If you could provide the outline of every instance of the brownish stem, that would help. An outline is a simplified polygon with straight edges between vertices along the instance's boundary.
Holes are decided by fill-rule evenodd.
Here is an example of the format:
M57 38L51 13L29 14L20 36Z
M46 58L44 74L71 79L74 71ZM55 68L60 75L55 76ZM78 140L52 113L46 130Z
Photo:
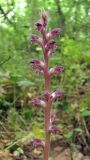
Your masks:
M48 160L49 156L50 146L50 135L49 131L50 121L50 117L51 103L49 100L47 103L47 107L45 109L45 113L44 111L45 117L45 141L44 156L44 160ZM44 59L45 57L45 68L44 72L45 84L45 89L46 91L50 91L50 79L48 73L48 57L45 55Z
M51 107L51 103L48 99L47 105L44 111L44 116L45 120L44 118L45 128L45 140L44 155L44 160L48 160L49 156L50 146L50 135L49 131L50 121L50 113ZM50 93L50 78L48 74L48 68L49 70L48 63L48 59L47 52L45 48L46 47L44 47L47 42L46 35L46 31L42 31L43 43L44 46L42 46L42 50L43 52L45 65L44 69L44 73L45 85L45 91L49 91Z
M50 135L49 131L50 121L50 114L51 106L51 102L49 101L48 100L47 107L45 110L45 142L44 155L44 160L48 160L49 156L50 146Z

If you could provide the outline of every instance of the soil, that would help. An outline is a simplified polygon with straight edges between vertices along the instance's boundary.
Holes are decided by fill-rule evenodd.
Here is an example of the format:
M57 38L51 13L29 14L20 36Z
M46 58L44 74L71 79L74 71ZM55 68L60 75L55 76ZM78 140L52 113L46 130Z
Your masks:
M11 149L8 150L6 149L2 151L0 151L0 160L43 160L43 152L42 148L37 148L33 147L33 145L31 141L27 141L25 142L20 146L19 147L19 152L15 151L17 150ZM85 156L79 151L77 149L71 150L70 147L64 140L60 139L59 140L53 141L51 143L51 150L49 160L90 160L90 156ZM6 142L7 144L7 140L5 143L4 141L4 146ZM3 147L3 142L2 145ZM17 145L16 147L18 147Z

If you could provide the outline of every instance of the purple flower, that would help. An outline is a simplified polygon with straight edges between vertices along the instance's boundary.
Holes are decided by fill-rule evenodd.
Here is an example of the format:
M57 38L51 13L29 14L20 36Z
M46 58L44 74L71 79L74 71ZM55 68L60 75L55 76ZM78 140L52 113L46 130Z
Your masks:
M53 37L58 36L61 30L59 29L61 28L56 28L54 29L47 34L47 40L49 40Z
M58 36L61 30L59 29L61 28L56 28L54 29L53 29L50 33L52 37L54 36Z
M32 68L36 70L36 72L43 74L44 67L44 63L41 61L36 59L31 61L30 61Z
M61 98L62 99L64 91L63 93L63 90L58 90L54 92L53 92L50 97L50 99L55 100L53 99Z
M43 68L44 67L44 63L41 61L37 59L35 59L29 62L34 66L34 65L37 66L41 66Z
M45 146L44 141L43 141L39 139L35 138L34 140L33 138L33 145L36 147L44 147Z
M45 100L47 100L48 101L50 97L51 94L47 91L45 91L43 95Z
M55 48L50 48L48 51L48 57L52 56L54 53L56 49L56 46L53 47Z
M33 42L38 43L40 39L41 38L36 35L32 34L30 37L30 40Z
M38 106L44 107L45 108L46 107L46 103L42 100L36 98L32 100L32 104Z
M46 44L46 48L51 49L52 48L53 49L56 45L56 41L52 40L48 41L48 43Z
M62 66L57 66L55 67L50 69L49 72L50 75L63 73L64 71L64 67Z
M44 27L43 21L41 20L39 20L35 25L38 31L42 31L42 30Z
M58 134L60 133L60 129L55 125L51 125L49 128L49 132L51 133Z

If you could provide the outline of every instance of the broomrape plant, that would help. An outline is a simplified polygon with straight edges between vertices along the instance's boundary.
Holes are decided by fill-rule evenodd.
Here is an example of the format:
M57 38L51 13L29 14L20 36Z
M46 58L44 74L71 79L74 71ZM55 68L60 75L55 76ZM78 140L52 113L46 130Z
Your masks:
M40 32L41 36L41 37L38 36L34 34L31 35L30 38L31 41L40 45L42 49L43 57L44 61L43 61L36 59L30 61L30 63L33 69L38 73L43 76L43 77L45 81L45 88L42 96L43 98L44 99L40 99L36 98L32 100L32 104L37 106L41 106L43 108L44 114L44 121L45 127L44 125L45 135L45 141L43 141L39 139L34 139L33 142L34 146L39 146L43 147L44 155L44 160L48 160L49 156L50 146L50 135L53 134L57 134L60 132L59 128L55 125L53 125L53 123L55 119L55 114L51 112L53 102L58 98L62 99L63 95L63 90L60 89L53 92L52 90L51 92L50 85L51 85L50 82L51 77L55 74L59 74L63 73L64 69L64 67L62 66L56 66L52 68L49 68L49 59L54 53L57 47L56 41L52 39L57 36L58 36L61 31L59 28L56 28L52 30L48 33L47 32L48 17L46 12L43 10L41 13L41 18L35 25L37 30Z

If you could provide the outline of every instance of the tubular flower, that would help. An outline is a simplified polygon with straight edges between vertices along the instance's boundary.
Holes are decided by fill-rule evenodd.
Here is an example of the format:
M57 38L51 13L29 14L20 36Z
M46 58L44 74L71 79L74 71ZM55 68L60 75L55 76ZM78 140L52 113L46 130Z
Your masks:
M32 68L36 70L36 72L43 74L44 64L42 61L36 59L31 61L30 61Z
M45 144L43 143L45 142L39 139L35 138L34 140L33 138L33 145L36 147L42 147L43 148Z
M53 92L50 97L51 101L52 100L59 98L62 99L64 91L63 93L63 90L58 90L54 92Z
M38 31L42 31L43 28L44 30L44 24L42 20L39 20L35 25Z
M45 108L46 107L46 103L42 100L36 98L32 100L32 104L38 106L44 107Z
M45 100L47 100L48 101L50 97L51 94L47 91L45 91L43 95Z
M48 57L52 56L54 53L56 49L56 46L53 47L55 48L51 48L49 49L47 55L48 53Z
M33 42L38 43L42 43L42 42L41 38L34 34L33 33L30 37L30 40Z
M47 38L49 41L52 37L59 36L61 29L60 28L56 28L54 29L47 34Z
M60 133L60 129L55 125L51 125L49 128L49 132L55 134L59 134Z
M62 66L57 66L55 67L50 69L49 71L49 75L58 74L60 74L64 72L64 67Z
M49 49L54 48L56 45L56 41L52 40L48 41L48 43L46 44L46 48Z
M56 28L51 31L52 38L54 36L58 36L61 30L59 29L61 28Z

